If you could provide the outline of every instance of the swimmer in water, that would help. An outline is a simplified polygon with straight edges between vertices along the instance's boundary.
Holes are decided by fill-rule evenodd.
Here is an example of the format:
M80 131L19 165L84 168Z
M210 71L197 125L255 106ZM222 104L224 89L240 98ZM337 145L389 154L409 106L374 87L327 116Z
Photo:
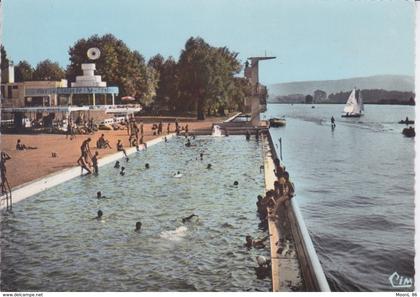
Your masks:
M120 168L120 162L118 161L117 160L114 166L114 168Z
M165 143L166 142L168 141L166 135L164 138Z
M142 223L140 222L136 222L135 231L136 232L140 232L141 230Z
M123 176L125 175L125 171L124 173L125 167L121 167L120 175Z
M97 197L98 199L105 198L106 198L106 196L102 196L102 195L101 191L98 191L97 193Z
M203 153L200 153L200 160L203 160Z
M190 147L191 145L190 139L188 139L186 144L185 145L186 147Z
M184 223L191 220L193 217L199 217L197 215L193 214L187 217L183 218L182 219L183 224Z
M245 247L247 247L249 249L253 247L258 248L264 248L265 246L264 241L268 239L270 237L268 236L267 236L260 240L253 240L251 236L249 235L246 236L246 240Z
M97 215L97 217L91 219L93 220L97 219L95 220L101 220L103 215L103 212L100 210L98 210Z
M239 182L238 184L238 181L234 181L233 185L236 186L238 186Z
M212 165L210 164L208 164L207 167L207 169L211 169Z
M146 163L145 166L146 169L149 169L150 167L149 163Z
M180 171L176 171L178 172L175 174L174 173L174 177L178 178L182 177L182 173L181 175Z
M267 259L263 256L258 256L257 255L256 260L259 266L258 267L254 267L256 274L257 278L259 279L263 279L267 277L270 277L271 273L271 260L269 259Z

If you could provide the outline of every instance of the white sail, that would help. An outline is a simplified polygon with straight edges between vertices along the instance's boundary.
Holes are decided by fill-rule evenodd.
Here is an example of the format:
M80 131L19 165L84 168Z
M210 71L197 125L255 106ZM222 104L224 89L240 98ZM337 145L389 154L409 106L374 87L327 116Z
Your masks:
M351 114L355 113L356 110L358 105L356 95L356 89L353 89L348 99L344 108L344 112L347 113Z
M356 89L353 89L348 99L344 108L344 113L348 115L360 115L361 113L364 109L362 100L361 95L361 91L356 92Z

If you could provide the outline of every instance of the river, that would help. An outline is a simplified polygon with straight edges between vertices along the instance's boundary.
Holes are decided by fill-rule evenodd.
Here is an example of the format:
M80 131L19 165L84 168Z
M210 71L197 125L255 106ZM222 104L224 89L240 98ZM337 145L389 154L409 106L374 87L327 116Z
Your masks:
M282 153L284 162L296 186L296 195L308 229L331 287L332 291L396 291L391 287L389 276L395 272L403 276L414 277L414 195L415 175L414 160L415 154L414 139L404 137L401 132L405 125L396 124L399 120L407 118L414 119L415 113L413 106L365 105L365 115L360 118L340 118L343 105L313 105L295 104L269 104L267 112L261 117L265 118L285 116L288 124L284 127L270 129L274 140L282 139ZM336 118L336 128L332 131L330 123L331 115Z

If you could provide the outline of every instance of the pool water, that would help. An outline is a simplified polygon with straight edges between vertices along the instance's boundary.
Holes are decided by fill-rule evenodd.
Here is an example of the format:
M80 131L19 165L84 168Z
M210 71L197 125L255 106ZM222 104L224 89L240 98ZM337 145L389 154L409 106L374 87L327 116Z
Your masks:
M126 175L122 177L112 164L100 168L98 176L79 177L31 197L14 205L14 214L4 214L1 219L1 291L245 291L270 291L271 279L257 279L254 268L257 264L255 259L257 255L269 256L268 243L266 249L248 251L243 245L245 236L249 234L257 238L265 237L266 233L258 228L259 221L256 212L256 195L264 193L264 178L260 168L263 163L261 145L254 139L246 141L244 136L225 137L202 137L192 140L193 147L185 147L185 138L174 138L131 156L129 162L119 161L126 169ZM103 221L93 220L99 209L103 211ZM182 218L194 214L199 215L183 225ZM142 229L140 233L134 231L136 221L142 221ZM96 191L100 191L108 198L96 199ZM182 173L181 179L172 176L178 171ZM199 153L204 152L204 160L200 160ZM150 163L150 169L145 169L145 163ZM206 169L208 163L212 163L212 169ZM232 184L238 180L238 187Z

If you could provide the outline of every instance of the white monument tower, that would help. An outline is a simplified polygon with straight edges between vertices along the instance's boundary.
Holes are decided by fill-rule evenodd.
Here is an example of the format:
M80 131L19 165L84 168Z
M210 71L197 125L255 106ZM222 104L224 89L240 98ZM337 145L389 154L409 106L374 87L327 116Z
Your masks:
M81 76L76 76L76 81L71 83L71 87L106 87L108 83L102 81L100 75L94 75L94 71L97 69L95 63L84 63L80 66L84 74ZM100 56L100 50L97 48L90 48L87 52L87 57L91 60L97 60Z

